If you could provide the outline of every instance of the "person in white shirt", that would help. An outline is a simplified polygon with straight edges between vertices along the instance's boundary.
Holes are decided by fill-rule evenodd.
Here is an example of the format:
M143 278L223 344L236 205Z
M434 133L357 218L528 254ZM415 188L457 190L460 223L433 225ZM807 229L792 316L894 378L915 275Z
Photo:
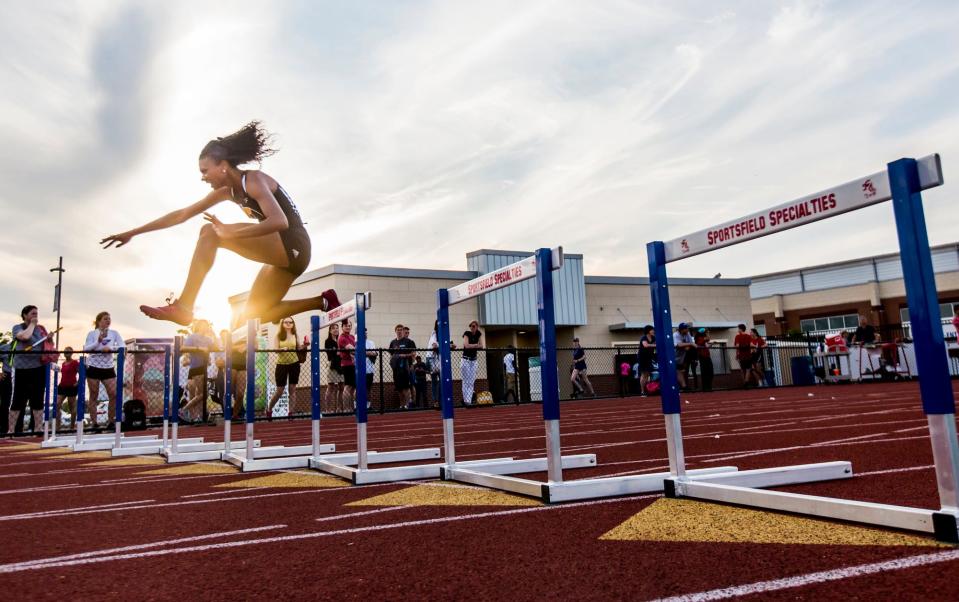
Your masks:
M115 417L116 383L115 356L117 350L125 347L124 341L117 331L110 329L111 317L107 311L98 313L94 322L95 329L88 333L83 349L87 353L85 374L88 391L87 407L89 419L95 428L97 421L97 408L101 383L108 396L108 430L113 427Z
M503 403L509 403L511 394L514 402L518 399L518 387L517 376L515 366L515 346L509 345L506 353L503 358L504 370L504 388Z
M375 342L367 337L365 346L366 352L366 379L367 401L367 410L371 405L372 389L374 381L375 370L377 355L377 347ZM364 331L368 334L368 328Z

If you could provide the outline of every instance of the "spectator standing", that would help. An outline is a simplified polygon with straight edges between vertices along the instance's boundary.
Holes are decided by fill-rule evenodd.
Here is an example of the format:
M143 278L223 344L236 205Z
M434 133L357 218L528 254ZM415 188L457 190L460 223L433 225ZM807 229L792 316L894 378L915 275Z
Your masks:
M742 323L738 325L738 333L734 339L734 346L736 350L736 357L742 372L743 380L743 387L748 388L752 382L754 377L753 366L753 360L752 337L748 334L746 325Z
M953 327L956 332L957 342L959 342L959 302L954 307L954 316L952 319L952 323Z
M343 395L342 399L351 410L355 409L355 398L356 376L354 354L356 340L352 333L352 324L348 319L342 323L341 332L337 344L339 350L340 362L340 366L344 379Z
M638 361L640 376L640 395L645 398L648 394L647 386L651 379L654 369L656 350L656 340L654 327L647 324L644 328L644 333L640 340L640 346L638 356Z
M469 406L473 404L474 391L477 368L477 356L478 350L483 348L482 338L482 334L479 330L478 322L474 320L469 323L469 329L463 333L463 353L461 361L461 373L463 401L465 405Z
M431 391L432 401L435 405L439 406L440 398L440 359L438 339L438 321L434 321L434 327L428 343L427 360L427 364L430 370Z
M82 417L78 420L76 413L76 402L78 391L78 377L79 361L73 358L73 347L67 346L64 350L64 362L55 368L59 373L59 379L57 387L56 406L55 416L60 415L59 429L65 428L61 411L64 401L66 401L75 427L82 422Z
M13 387L10 409L8 413L8 430L20 431L22 427L18 428L17 420L26 415L27 406L31 411L32 420L31 429L35 430L41 422L45 384L44 368L41 353L15 353L19 349L39 352L42 348L42 343L49 338L49 332L38 321L38 311L36 306L28 305L21 310L22 322L13 326L12 333L14 340L12 345L13 351L12 365L13 369Z
M406 341L409 351L407 359L407 366L410 376L409 392L411 401L414 395L415 377L415 372L414 370L416 343L410 339L410 329L408 326L404 326L403 336Z
M694 363L696 356L696 346L692 336L689 332L689 325L684 322L678 325L677 332L673 333L673 338L677 367L677 376L680 386L683 391L688 391L690 390L687 384L687 372Z
M415 401L415 407L424 408L429 407L427 397L427 376L429 372L429 368L419 355L415 355L413 359L413 367L415 379L415 390L416 394Z
M572 355L574 363L571 375L571 379L575 386L578 381L583 392L588 391L591 397L595 397L595 393L591 383L588 377L587 365L585 359L585 350L581 347L580 342L578 337L573 337L573 350Z
M405 336L406 330L402 324L397 324L394 329L395 337L389 344L389 351L391 356L390 363L393 374L394 386L396 391L400 396L400 409L410 409L412 402L411 393L412 389L411 378L411 365L414 354L412 350L415 346L410 339Z
M339 323L334 323L329 326L328 331L328 335L324 343L324 347L329 366L329 370L328 383L326 387L325 400L328 407L332 403L334 407L339 408L343 389L344 377L341 369L340 358L338 351L338 340L340 333L340 327Z
M620 362L619 371L620 395L625 396L629 395L630 391L630 377L631 367L628 361L624 359Z
M503 403L511 402L510 397L512 394L512 402L518 399L518 387L516 367L515 347L511 344L507 346L507 351L503 358L504 370L504 394Z
M756 328L752 328L750 332L751 345L752 349L752 369L756 382L758 386L766 386L764 370L764 363L763 358L766 345L766 341L760 334Z
M207 386L206 384L210 352L215 350L214 334L210 323L206 320L201 319L194 321L193 332L184 339L184 346L189 348L190 365L187 377L188 381L187 391L189 392L186 404L181 408L179 419L184 422L192 422L191 408L201 405L201 417L203 406L206 402Z
M711 355L711 342L707 328L698 328L694 340L698 354L698 360L700 365L701 383L701 390L704 392L711 392L714 376L714 367Z
M88 389L87 406L92 427L97 427L97 409L101 384L107 393L108 399L107 415L108 413L107 431L113 427L115 412L116 387L115 352L125 346L123 339L116 331L109 328L112 322L110 314L105 311L98 313L94 322L95 328L87 335L83 350L87 352L85 377Z
M4 435L8 432L10 407L12 391L12 366L10 353L14 341L12 333L6 332L0 338L0 436Z
M372 390L374 381L376 366L376 362L378 354L378 348L375 342L368 338L368 328L365 332L367 336L365 340L366 372L367 409L371 408Z
M275 389L265 409L265 414L268 420L272 419L275 406L288 388L287 416L291 417L297 411L295 399L296 388L300 378L300 365L297 350L305 347L308 343L308 339L304 337L302 348L299 344L297 331L294 319L290 316L282 319L274 341L277 349L276 364L274 376Z

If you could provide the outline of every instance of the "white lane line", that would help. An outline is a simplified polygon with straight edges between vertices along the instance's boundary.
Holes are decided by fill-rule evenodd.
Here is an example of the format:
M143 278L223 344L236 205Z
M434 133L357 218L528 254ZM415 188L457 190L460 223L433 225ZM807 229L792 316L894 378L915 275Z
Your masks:
M250 487L240 488L233 490L227 490L210 492L195 494L185 495L179 496L183 499L211 496L215 495L238 494L245 494L254 491L265 489L269 489L269 487L264 486L260 487Z
M61 509L40 511L36 512L0 516L0 521L15 520L21 520L33 518L40 518L48 516L54 516L85 513L92 511L104 511L128 509L130 505L156 502L152 499L147 500L139 500L127 502Z
M660 599L660 602L704 602L763 593L852 578L884 572L913 568L944 562L959 560L959 549L935 553L919 555L885 561L806 574L787 578L758 582L750 584L712 590Z
M878 470L855 474L854 476L858 477L876 475L897 473L922 470L933 469L935 465L926 465L920 466L899 468Z
M282 492L221 498L159 503L149 503L145 505L113 508L105 507L93 507L89 509L75 509L53 510L37 514L0 516L0 521L15 520L26 520L50 515L63 516L92 514L115 511L132 510L137 510L226 502L237 500L244 500L307 494L330 493L347 489L357 489L357 487L350 488L337 487L326 489L314 489L302 491ZM381 483L361 486L370 488L392 486L394 483ZM149 500L146 502L153 502L156 500Z
M216 532L207 534L126 546L73 554L36 560L13 563L5 566L16 567L35 567L51 563L99 556L131 551L179 544L209 539L220 538L286 528L286 524L281 524L230 531Z
M372 510L336 515L325 517L316 518L316 522L321 522L352 518L358 516L362 516L405 509L412 507L408 505L403 506L389 507Z
M70 489L82 486L78 483L70 483L68 484L56 485L25 488L0 491L0 495L14 494L19 493L30 493L64 489Z
M542 506L453 516L351 528L329 531L322 531L284 536L278 536L167 549L125 554L119 554L63 561L51 561L23 566L9 565L0 565L0 573L10 573L41 569L81 565L112 561L160 556L282 542L293 541L366 532L374 532L409 527L425 526L460 521L548 511L557 511L586 506L628 502L659 497L658 494L573 503L551 506Z
M153 475L147 475L141 478L137 478L114 480L106 480L99 483L81 484L75 483L5 491L0 491L0 495L16 493L41 493L47 491L94 488L103 487L112 487L124 485L136 485L168 482L174 481L223 477L234 477L241 476L241 473L215 473L217 474L166 477Z

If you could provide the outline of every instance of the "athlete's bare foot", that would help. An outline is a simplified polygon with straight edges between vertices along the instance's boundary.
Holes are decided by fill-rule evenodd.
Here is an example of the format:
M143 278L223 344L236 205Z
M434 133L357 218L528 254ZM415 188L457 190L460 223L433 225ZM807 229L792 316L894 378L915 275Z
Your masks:
M165 306L153 307L142 305L140 307L141 312L153 319L173 322L185 326L189 326L193 321L193 311L180 305L177 300Z
M340 306L341 304L336 293L334 289L329 289L325 291L319 295L324 299L325 305L323 309L324 312L328 312Z

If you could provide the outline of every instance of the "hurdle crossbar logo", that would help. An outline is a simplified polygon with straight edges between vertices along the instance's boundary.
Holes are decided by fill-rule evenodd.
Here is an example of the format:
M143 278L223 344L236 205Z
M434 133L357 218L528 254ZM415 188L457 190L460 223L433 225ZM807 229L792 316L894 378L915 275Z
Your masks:
M876 196L877 190L871 179L866 179L862 185L862 190L865 198L869 199Z
M690 249L690 247L687 239L683 238L681 242L681 253L684 254L689 253Z

